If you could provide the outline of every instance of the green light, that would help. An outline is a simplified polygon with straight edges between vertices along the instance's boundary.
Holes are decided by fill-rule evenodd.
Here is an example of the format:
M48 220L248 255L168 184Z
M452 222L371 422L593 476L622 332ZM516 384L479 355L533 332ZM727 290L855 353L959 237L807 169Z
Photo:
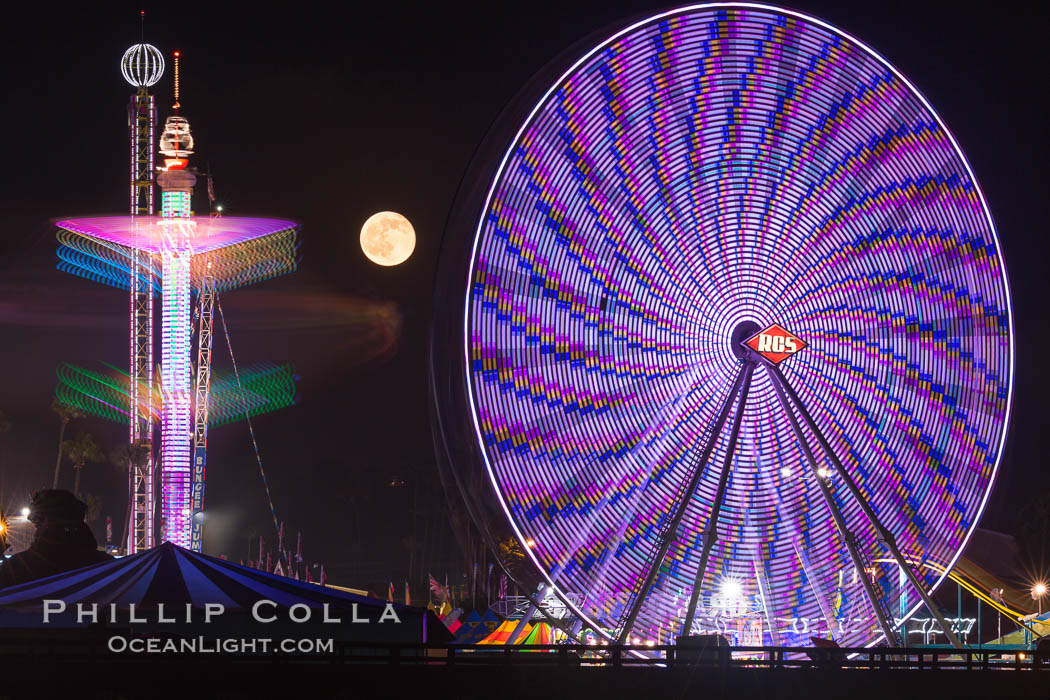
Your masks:
M297 378L293 366L261 363L242 370L241 379L244 392L239 392L232 371L216 372L211 383L209 402L209 427L213 428L243 420L246 410L252 417L269 413L294 404ZM129 375L108 364L109 373L102 373L62 362L57 369L56 399L87 414L120 423L128 423ZM159 413L161 401L159 394L154 392L154 414Z

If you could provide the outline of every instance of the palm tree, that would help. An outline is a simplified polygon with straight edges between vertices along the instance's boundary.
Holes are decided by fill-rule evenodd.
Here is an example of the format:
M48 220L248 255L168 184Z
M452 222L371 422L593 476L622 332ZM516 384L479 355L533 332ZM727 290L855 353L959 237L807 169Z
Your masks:
M62 446L75 471L74 495L79 498L80 493L79 488L82 469L87 462L99 463L105 459L103 454L89 433L81 432L75 439L65 441Z
M500 558L513 577L517 578L521 568L525 561L526 555L518 539L512 536L505 536L498 539L498 546Z
M63 439L65 430L70 420L84 418L85 414L78 409L57 399L51 403L51 410L57 414L60 418L60 428L58 446L58 457L57 455L52 488L57 490L64 444Z
M113 465L118 471L126 473L129 468L136 470L140 469L148 463L150 455L150 450L144 445L140 443L124 443L110 453L110 460Z
M86 507L85 522L91 523L98 519L101 512L102 502L101 498L89 493L85 493L84 500Z

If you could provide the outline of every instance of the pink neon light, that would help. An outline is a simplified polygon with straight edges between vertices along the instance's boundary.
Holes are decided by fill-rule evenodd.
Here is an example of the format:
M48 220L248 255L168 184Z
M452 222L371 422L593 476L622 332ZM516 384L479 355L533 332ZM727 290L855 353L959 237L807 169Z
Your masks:
M190 540L189 502L191 471L191 393L190 254L186 249L163 253L162 302L162 324L161 337L163 406L161 428L162 473L161 478L161 512L164 522L162 539L189 548Z
M112 243L153 253L160 253L171 248L172 226L178 226L187 246L194 255L218 249L298 227L295 222L287 220L245 217L179 217L177 225L172 219L159 216L113 216L70 219L57 222L57 226L63 229Z

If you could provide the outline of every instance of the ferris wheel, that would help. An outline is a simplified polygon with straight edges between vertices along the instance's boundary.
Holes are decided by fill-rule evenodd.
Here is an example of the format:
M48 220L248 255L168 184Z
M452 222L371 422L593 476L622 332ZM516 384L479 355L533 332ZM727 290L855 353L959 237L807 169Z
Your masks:
M952 134L912 84L876 52L833 26L792 11L752 3L687 6L642 20L599 42L549 86L503 151L472 229L461 310L462 370L476 450L507 519L545 581L596 632L616 641L669 641L684 633L730 633L738 643L791 644L826 635L844 646L900 641L901 623L925 603L954 644L953 626L928 598L967 544L993 486L1006 433L1013 382L1012 320L1008 284L997 235L980 187Z

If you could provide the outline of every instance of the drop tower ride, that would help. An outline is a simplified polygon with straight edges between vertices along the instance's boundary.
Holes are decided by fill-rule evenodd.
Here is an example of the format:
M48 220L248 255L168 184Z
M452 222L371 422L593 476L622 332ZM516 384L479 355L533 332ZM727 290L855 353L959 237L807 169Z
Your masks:
M140 43L126 51L121 69L128 82L138 89L129 106L129 130L131 149L131 216L88 217L58 221L60 269L103 283L129 288L131 312L129 416L129 441L144 457L129 464L129 533L126 547L129 554L166 541L201 551L202 519L198 516L203 506L211 351L211 312L218 294L291 271L296 267L296 223L288 220L241 217L196 217L192 209L192 196L197 177L188 164L194 145L188 120L180 114L178 66L179 54L175 52L175 103L158 142L165 164L156 170L156 183L160 189L161 216L154 215L154 146L157 107L147 89L158 82L164 71L163 55L155 47ZM153 391L154 296L160 292L160 392ZM195 296L199 307L196 374L193 367L194 343L192 319ZM153 434L159 417L160 450L154 451ZM154 517L159 504L159 533Z

